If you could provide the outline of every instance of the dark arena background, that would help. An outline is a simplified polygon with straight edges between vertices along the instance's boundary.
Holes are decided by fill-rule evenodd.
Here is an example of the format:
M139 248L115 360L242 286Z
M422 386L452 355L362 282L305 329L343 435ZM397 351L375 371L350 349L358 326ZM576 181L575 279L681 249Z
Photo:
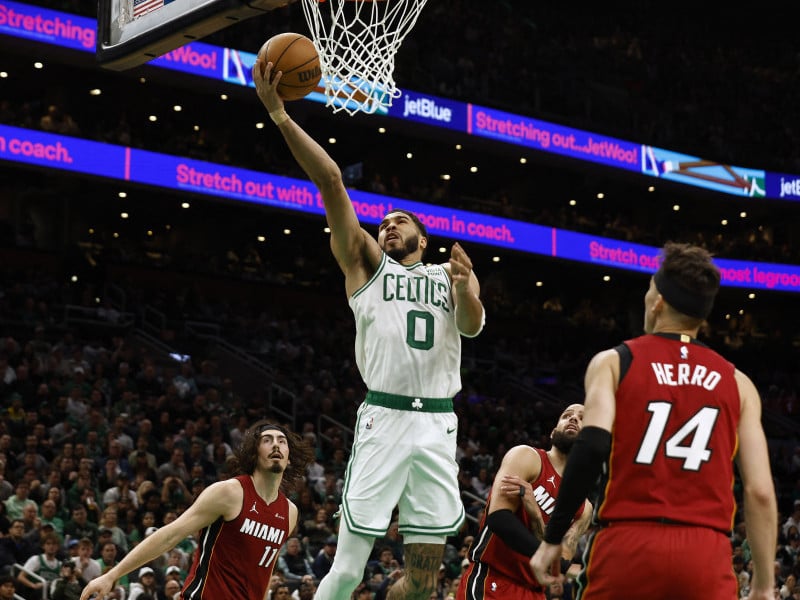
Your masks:
M753 378L763 400L781 527L776 559L776 587L800 573L800 133L796 103L800 58L793 23L765 6L763 13L678 11L651 1L587 13L513 1L431 0L397 54L395 80L403 93L388 114L334 114L317 97L287 103L287 112L330 152L341 167L366 228L371 232L389 205L422 212L431 233L430 262L445 262L457 240L472 258L486 309L486 330L475 340L463 340L463 390L458 396L460 480L469 521L459 536L449 539L438 597L447 598L505 450L522 443L548 448L551 425L567 404L582 401L583 373L595 353L642 332L643 298L660 247L669 240L706 246L723 266L723 287L700 338ZM42 504L48 487L61 488L56 518L69 521L86 494L77 483L84 467L98 506L88 519L100 522L107 504L116 507L122 553L183 510L202 487L227 476L225 457L240 438L242 425L266 416L305 434L318 450L306 487L293 497L301 511L299 534L311 562L333 534L356 411L366 392L353 360L354 325L315 189L296 164L252 88L247 66L267 38L284 30L309 34L299 3L276 9L182 47L156 62L117 72L97 65L93 33L98 8L91 1L0 2L0 499L11 497L19 480L38 481L30 496ZM187 475L181 490L163 489L159 467L182 449ZM132 498L114 498L114 462L131 480ZM194 540L185 540L170 559L182 569L188 568ZM399 543L394 533L376 543L376 561L364 576L377 589L378 547ZM732 535L732 556L741 556L746 535L740 520ZM0 566L8 569L17 561L0 552Z

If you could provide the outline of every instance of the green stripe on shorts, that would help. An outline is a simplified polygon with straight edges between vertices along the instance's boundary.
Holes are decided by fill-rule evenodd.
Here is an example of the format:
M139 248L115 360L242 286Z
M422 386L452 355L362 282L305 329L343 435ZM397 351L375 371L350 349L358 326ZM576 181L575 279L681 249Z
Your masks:
M366 395L365 402L367 404L393 409L419 412L442 413L449 413L453 412L453 405L452 398L434 398L412 397L373 391L368 391Z

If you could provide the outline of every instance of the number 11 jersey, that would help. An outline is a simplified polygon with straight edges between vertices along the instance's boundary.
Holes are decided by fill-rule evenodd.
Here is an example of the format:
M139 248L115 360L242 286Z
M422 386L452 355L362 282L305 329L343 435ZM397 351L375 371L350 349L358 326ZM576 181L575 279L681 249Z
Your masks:
M235 478L241 483L244 492L241 511L232 521L225 521L221 518L202 530L198 547L181 595L184 600L227 600L264 599L279 552L288 537L289 517L289 502L283 493L279 491L277 499L268 505L257 493L250 476L242 475Z

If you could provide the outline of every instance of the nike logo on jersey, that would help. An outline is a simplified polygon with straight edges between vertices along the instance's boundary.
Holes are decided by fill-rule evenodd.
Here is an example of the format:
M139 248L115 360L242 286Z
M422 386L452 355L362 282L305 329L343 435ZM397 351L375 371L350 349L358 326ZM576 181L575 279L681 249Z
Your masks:
M448 435L452 433L456 430L456 427L451 427L453 428L447 428L446 431Z
M274 516L276 516L274 517L281 520L285 520L285 517L279 513L276 512Z
M250 510L251 513L255 513L258 514L258 511L256 507L256 502L254 501L252 506Z
M548 483L552 484L555 489L555 475L552 475L546 479L547 483Z

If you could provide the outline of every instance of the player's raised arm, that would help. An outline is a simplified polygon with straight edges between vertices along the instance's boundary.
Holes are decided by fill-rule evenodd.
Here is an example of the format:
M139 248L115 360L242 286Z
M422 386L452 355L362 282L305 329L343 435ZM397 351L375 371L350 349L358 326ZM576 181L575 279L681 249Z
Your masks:
M450 260L445 266L449 273L453 284L453 299L456 310L456 321L459 332L466 337L474 337L478 335L484 326L485 318L485 312L480 297L480 285L472 267L472 261L457 241L452 247Z
M234 517L240 509L243 495L242 487L236 480L231 479L213 484L204 490L191 506L173 522L159 529L136 546L116 565L107 572L91 581L84 589L81 595L81 600L88 600L93 597L101 598L110 591L119 578L168 551L188 536L206 527L221 517L229 519Z
M259 56L253 68L253 79L259 97L282 134L294 158L320 191L325 206L327 222L331 230L331 247L334 255L345 274L349 275L352 269L361 266L365 257L365 251L369 250L369 263L374 266L379 262L380 250L374 239L361 228L355 211L342 179L341 170L331 156L286 113L283 101L278 94L277 87L282 73L276 73L270 82L272 71L271 63L264 63L264 58Z

